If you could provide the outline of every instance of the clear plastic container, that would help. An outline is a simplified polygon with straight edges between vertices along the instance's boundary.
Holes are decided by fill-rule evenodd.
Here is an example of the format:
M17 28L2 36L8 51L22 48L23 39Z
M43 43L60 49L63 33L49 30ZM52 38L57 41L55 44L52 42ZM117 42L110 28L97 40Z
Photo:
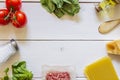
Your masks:
M75 68L72 66L50 66L44 65L46 66L42 66L42 80L75 80L76 78Z

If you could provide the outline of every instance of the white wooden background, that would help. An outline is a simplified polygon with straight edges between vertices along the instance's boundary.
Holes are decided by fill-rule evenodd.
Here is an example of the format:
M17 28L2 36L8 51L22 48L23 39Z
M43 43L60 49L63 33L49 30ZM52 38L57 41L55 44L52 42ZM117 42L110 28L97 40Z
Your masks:
M78 80L87 80L85 76L83 71L84 71L85 66L89 64L102 57L107 55L105 46L107 42L115 39L119 39L120 35L120 26L119 26L111 32L109 34L103 35L98 32L98 27L101 23L105 21L105 19L103 19L99 16L96 13L95 8L94 10L95 3L102 1L100 0L80 0L80 3L81 9L78 15L74 17L70 17L66 16L61 19L56 18L55 16L48 13L45 9L40 6L39 0L23 0L23 4L22 9L26 14L28 19L28 22L25 28L19 29L14 28L11 24L10 24L6 26L0 26L0 44L2 44L9 40L9 39L13 38L17 40L20 50L18 54L17 54L11 58L4 64L0 67L0 76L3 76L3 71L6 67L10 67L10 65L19 60L23 60L27 61L27 65L30 70L34 73L34 79L32 80L40 80L41 78L41 66L46 64L49 65L71 65L76 67L77 79ZM120 56L108 55L109 56L110 56L112 60L118 76L120 76ZM115 12L115 16L111 19L115 19L120 18L120 5L118 5ZM0 8L4 8L5 7L4 0L0 0Z

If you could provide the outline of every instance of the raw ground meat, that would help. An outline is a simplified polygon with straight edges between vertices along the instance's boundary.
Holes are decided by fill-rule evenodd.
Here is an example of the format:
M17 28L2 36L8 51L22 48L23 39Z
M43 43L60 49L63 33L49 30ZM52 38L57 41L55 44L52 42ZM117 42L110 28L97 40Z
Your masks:
M49 72L48 74L47 72L46 79L47 80L70 80L70 74L67 72Z

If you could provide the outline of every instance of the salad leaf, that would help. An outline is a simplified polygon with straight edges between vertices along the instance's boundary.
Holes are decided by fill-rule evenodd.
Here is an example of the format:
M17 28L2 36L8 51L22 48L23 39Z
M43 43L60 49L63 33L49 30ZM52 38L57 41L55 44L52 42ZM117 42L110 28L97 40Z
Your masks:
M65 3L72 4L69 0L63 0Z
M72 16L73 16L79 12L79 6L75 4L71 5L69 4L65 4L63 9L64 11L64 13L65 11L67 15L68 14Z
M58 18L61 18L64 14L64 12L60 9L59 8L55 10L54 13Z
M50 13L52 13L55 9L55 5L52 4L54 3L50 1L52 0L41 0L41 3L44 8Z
M79 1L77 0L40 0L41 4L49 13L53 13L59 18L63 17L62 16L66 14L72 16L73 16L79 12L80 8Z
M32 72L27 70L26 66L26 62L24 61L20 61L22 62L17 62L12 65L12 80L32 80L33 75ZM2 80L11 80L8 75L7 72L8 74L9 68L6 68L4 72L5 72L5 75Z
M12 71L13 77L12 75L12 80L32 80L33 75L32 72L28 71L26 68L26 62L24 61L20 61L22 62L16 62L16 63L12 65Z
M57 7L58 8L62 8L63 4L63 0L52 0L52 1Z

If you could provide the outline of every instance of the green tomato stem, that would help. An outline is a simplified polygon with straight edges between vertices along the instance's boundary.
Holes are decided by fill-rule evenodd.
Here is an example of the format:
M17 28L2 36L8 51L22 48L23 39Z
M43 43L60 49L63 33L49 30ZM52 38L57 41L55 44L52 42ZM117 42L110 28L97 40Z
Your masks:
M8 20L10 18L10 14L11 14L13 9L11 8L9 13L8 14L4 19L4 20Z

